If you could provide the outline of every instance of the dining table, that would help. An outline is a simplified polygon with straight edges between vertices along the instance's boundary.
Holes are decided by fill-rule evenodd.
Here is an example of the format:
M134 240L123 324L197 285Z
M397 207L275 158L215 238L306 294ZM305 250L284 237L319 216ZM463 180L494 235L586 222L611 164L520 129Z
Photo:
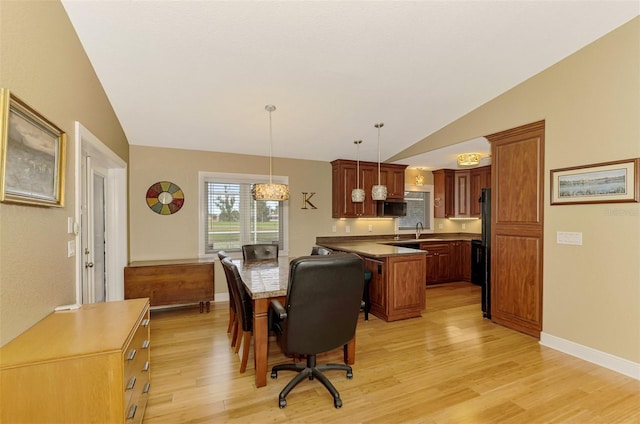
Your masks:
M237 267L246 291L251 295L253 310L253 328L255 371L255 381L256 387L266 386L269 334L269 306L272 300L278 300L284 306L286 302L287 289L289 280L289 271L290 257L280 257L276 259L260 260L248 260L234 259L233 262ZM344 348L344 362L352 366L355 362L355 336Z

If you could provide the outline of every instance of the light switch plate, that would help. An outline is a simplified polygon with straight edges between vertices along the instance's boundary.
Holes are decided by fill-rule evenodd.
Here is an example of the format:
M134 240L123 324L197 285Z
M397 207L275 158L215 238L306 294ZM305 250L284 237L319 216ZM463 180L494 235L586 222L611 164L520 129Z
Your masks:
M67 251L67 255L69 258L75 256L75 240L70 240L69 242L68 240Z
M574 245L582 245L582 232L567 232L557 231L557 244Z

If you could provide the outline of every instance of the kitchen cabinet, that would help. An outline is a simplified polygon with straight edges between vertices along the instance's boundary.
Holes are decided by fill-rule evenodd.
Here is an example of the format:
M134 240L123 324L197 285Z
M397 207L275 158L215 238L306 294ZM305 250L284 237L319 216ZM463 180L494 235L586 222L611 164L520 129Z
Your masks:
M481 188L491 188L491 165L488 166L480 167L469 170L470 176L470 206L469 208L471 217L481 217L481 205L479 201L481 194Z
M332 218L339 218L377 217L377 202L372 199L371 194L372 186L378 184L378 164L374 162L360 162L359 169L360 188L365 190L365 201L356 203L351 201L351 193L357 183L357 165L356 161L339 159L332 162ZM380 164L380 182L387 186L388 193L387 198L392 199L404 199L404 173L407 166L394 164Z
M380 178L381 184L386 185L387 189L387 199L396 199L400 200L404 199L405 183L405 165L381 164L380 169Z
M455 196L454 188L455 184L455 174L454 170L444 169L433 171L434 181L434 218L446 218L453 217L455 214L454 202Z
M27 422L75 422L142 423L150 385L150 352L149 303L147 298L82 305L79 309L52 313L0 349L2 406L0 421L8 423Z
M425 279L427 285L443 283L451 281L451 272L450 247L448 242L442 242L440 243L421 243L420 249L427 251L425 267L426 267L425 273L426 278Z
M425 304L424 282L425 278L425 255L399 255L381 258L374 258L364 257L365 269L372 272L372 279L369 286L369 291L371 306L371 314L386 321L393 321L420 316Z
M455 217L464 218L470 217L470 212L469 208L470 204L470 185L469 183L470 175L469 171L455 171L455 185L454 189L455 197Z
M440 241L420 244L420 249L427 251L425 268L426 285L443 283L455 281L471 281L471 241L464 241L457 240L446 242Z
M485 167L474 168L470 170L456 170L444 169L433 171L434 181L434 218L465 218L480 217L481 213L481 207L478 201L482 188L487 188L491 186L491 166L483 166Z

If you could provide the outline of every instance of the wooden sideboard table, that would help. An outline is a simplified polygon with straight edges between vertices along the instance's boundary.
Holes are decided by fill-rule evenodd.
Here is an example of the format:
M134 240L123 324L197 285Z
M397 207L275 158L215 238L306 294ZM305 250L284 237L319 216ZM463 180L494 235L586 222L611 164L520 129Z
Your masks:
M206 306L207 313L210 309L210 302L214 300L214 259L194 259L139 261L130 263L124 270L124 291L125 299L149 297L151 306L159 306L178 305L199 303L201 314Z

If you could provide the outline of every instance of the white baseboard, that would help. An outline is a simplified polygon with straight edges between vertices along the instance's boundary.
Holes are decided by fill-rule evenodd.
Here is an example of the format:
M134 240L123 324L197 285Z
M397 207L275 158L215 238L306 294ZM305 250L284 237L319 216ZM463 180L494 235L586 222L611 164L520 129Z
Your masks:
M223 293L215 293L214 300L214 302L228 302L229 300L229 293L227 292Z
M640 364L592 348L564 339L542 332L539 343L544 346L566 353L573 356L593 363L640 381Z

